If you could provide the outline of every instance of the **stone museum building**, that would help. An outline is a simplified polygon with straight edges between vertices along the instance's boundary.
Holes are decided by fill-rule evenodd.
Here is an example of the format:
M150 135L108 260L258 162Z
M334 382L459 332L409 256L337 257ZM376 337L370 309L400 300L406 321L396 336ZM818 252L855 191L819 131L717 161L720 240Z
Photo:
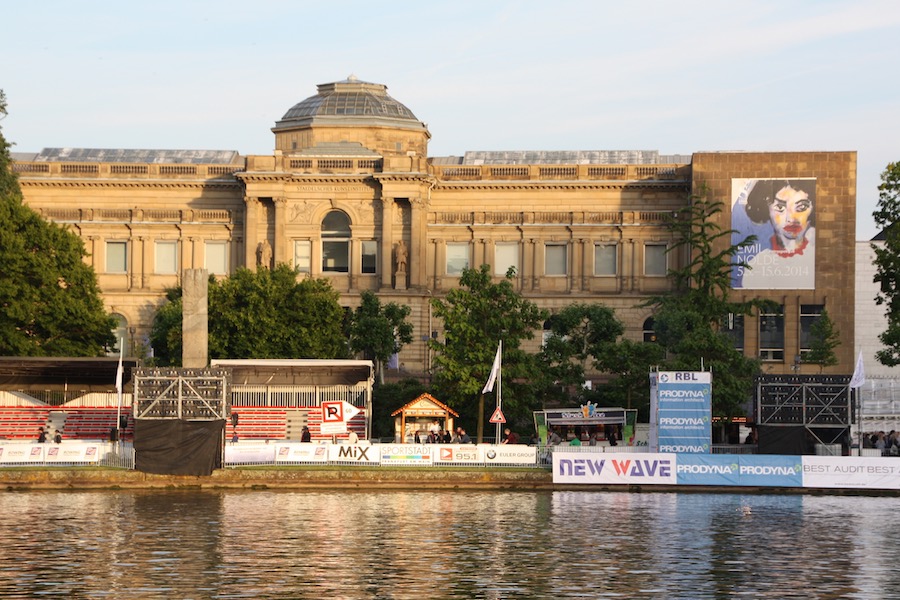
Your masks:
M725 205L721 227L757 235L759 242L742 257L755 267L734 277L734 298L764 297L777 301L781 311L728 321L736 343L748 355L761 357L768 373L818 373L818 367L795 362L809 346L811 323L827 308L840 334L839 365L825 372L850 373L854 363L854 325L856 153L852 151L768 152L698 152L667 157L655 151L522 151L466 152L462 156L434 157L428 155L429 127L406 106L389 95L385 85L350 79L319 85L315 94L293 105L273 124L273 153L261 156L221 151L58 148L12 155L26 203L48 219L67 226L83 239L109 310L115 314L128 349L145 340L166 289L180 284L184 270L201 268L223 278L241 267L260 268L288 262L303 276L329 279L346 307L356 307L362 290L374 290L383 301L410 305L416 340L400 352L400 369L412 375L428 371L431 359L425 340L442 335L429 303L457 285L462 269L487 264L498 279L514 266L517 290L550 312L575 302L601 302L614 309L633 340L653 340L653 313L638 306L649 295L670 290L667 270L683 263L685 256L667 252L675 240L666 218L687 206L691 194L705 188Z

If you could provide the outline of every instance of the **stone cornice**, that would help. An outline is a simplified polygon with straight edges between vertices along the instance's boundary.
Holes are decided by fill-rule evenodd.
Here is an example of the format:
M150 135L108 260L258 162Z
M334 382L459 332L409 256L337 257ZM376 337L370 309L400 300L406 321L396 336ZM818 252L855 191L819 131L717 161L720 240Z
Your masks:
M145 181L75 180L53 179L26 179L20 177L18 182L21 187L40 188L105 189L207 189L238 190L242 188L240 183L236 181L207 180L203 181Z
M684 181L601 181L593 182L571 181L551 181L545 180L529 182L477 181L455 182L438 181L432 191L434 192L464 190L523 190L534 191L557 190L609 190L642 189L679 190L690 191L690 182Z

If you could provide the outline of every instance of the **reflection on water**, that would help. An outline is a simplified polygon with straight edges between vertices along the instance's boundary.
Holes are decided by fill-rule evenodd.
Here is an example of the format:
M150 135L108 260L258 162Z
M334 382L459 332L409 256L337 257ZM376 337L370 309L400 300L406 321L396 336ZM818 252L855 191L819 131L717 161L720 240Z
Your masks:
M4 494L0 516L0 597L61 596L103 598L709 598L866 598L891 596L900 587L900 564L894 559L900 524L895 501L891 498L575 492L467 492L438 490L333 492L267 491L205 491L29 492Z

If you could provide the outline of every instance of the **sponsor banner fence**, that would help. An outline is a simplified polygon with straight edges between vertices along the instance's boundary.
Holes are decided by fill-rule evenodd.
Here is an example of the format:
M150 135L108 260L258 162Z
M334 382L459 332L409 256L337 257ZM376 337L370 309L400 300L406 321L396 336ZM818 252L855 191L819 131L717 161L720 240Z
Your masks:
M803 487L865 489L900 489L900 462L896 458L866 457L810 456L802 456Z
M60 444L6 444L0 445L0 464L31 464L54 463L97 463L100 459L100 444L72 442L67 442Z
M275 459L276 446L268 444L230 444L225 446L224 459L226 463L239 464L274 463Z
M276 444L275 462L280 462L293 463L300 462L327 462L328 458L328 445L322 444L300 443L294 444Z
M677 484L683 485L738 486L789 487L803 487L803 478L800 457L792 456L764 455L702 455L680 454L677 458Z
M615 455L570 452L555 450L552 455L553 482L572 484L641 484L670 485L676 484L676 455L655 453L613 456Z
M377 448L369 444L330 444L328 447L328 461L333 462L379 464L381 457Z
M100 452L98 444L68 443L63 444L56 444L45 448L45 462L52 463L56 462L61 463L96 463L99 459Z
M462 444L460 445L441 445L435 446L434 463L443 465L462 464L482 464L485 462L484 449L480 446L468 444Z
M439 445L415 444L382 444L377 446L381 465L390 465L425 466L433 464L434 455L439 449Z
M537 458L537 451L536 447L521 445L489 445L484 448L484 463L489 464L522 465L535 465Z

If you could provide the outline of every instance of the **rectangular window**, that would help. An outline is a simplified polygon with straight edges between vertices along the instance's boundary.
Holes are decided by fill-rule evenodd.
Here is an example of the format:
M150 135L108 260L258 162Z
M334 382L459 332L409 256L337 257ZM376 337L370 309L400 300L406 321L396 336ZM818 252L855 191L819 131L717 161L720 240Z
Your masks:
M568 246L565 244L545 244L545 275L552 276L565 276L567 273L567 250Z
M759 319L759 356L761 360L768 361L784 361L784 317L783 306L771 313L761 313Z
M127 242L123 241L111 241L106 243L106 273L127 273Z
M446 246L446 274L453 276L460 276L463 270L469 267L469 243L448 243Z
M743 352L744 348L744 314L729 313L724 321L722 329L723 333L727 335L732 341L734 347L738 352Z
M824 309L824 305L818 304L813 305L801 305L800 314L800 351L801 357L811 350L813 338L812 333L812 328L815 323L821 316Z
M377 242L373 240L365 240L361 242L361 272L365 274L373 274L377 272L376 268L377 264Z
M617 246L612 244L596 244L594 248L594 275L599 276L613 276L617 274Z
M297 272L302 273L311 273L311 240L295 240L294 247L294 266Z
M323 272L330 272L345 273L349 272L349 241L322 241L322 268Z
M516 241L512 243L496 243L494 247L494 275L499 276L505 276L511 267L515 269L517 274L520 272L519 265L519 245Z
M155 274L176 274L178 271L178 264L177 241L157 241L155 244Z
M205 267L212 275L228 275L228 246L227 242L213 241L207 241L205 244Z
M650 276L665 276L667 273L667 246L664 244L645 244L644 249L644 274Z

